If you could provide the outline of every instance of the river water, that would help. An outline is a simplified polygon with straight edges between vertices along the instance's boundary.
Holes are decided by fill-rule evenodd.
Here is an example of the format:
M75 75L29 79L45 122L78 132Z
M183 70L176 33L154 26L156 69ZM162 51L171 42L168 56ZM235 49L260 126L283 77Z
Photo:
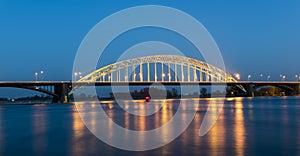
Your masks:
M104 109L110 118L123 127L134 130L150 130L158 127L168 122L173 116L179 103L182 102L186 109L186 113L190 113L197 110L193 120L187 129L178 137L173 141L162 147L148 151L136 152L128 151L109 146L93 135L83 123L80 117L75 104L22 104L18 105L14 104L4 104L0 105L0 155L150 155L240 155L300 155L300 97L267 97L263 98L232 98L226 99L223 106L223 110L213 128L206 135L199 137L199 129L207 108L210 99L169 100L165 101L156 101L149 104L158 105L164 104L158 112L148 117L137 117L123 111L122 107L112 101L101 104ZM127 101L127 107L140 108L147 109L145 102L141 101ZM183 120L185 117L185 113L181 113ZM165 133L172 133L172 129ZM124 138L124 141L131 141ZM93 104L100 106L98 103Z

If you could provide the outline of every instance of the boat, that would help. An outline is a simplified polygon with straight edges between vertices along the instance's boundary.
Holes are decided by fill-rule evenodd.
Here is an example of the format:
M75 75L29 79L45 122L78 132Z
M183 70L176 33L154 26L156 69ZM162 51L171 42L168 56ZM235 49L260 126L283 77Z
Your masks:
M145 98L145 102L149 102L151 98L150 96L146 96Z

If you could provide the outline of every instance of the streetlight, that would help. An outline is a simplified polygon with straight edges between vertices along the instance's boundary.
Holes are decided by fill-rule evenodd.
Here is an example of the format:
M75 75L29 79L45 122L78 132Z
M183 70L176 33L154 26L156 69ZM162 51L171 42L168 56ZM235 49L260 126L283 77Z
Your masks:
M39 73L35 72L35 81L39 80L38 79L38 74Z
M263 78L263 74L260 74L261 80L262 82Z
M271 76L269 74L267 77L268 82L270 80Z
M43 76L44 72L42 69L40 72L41 76L41 80L43 80Z
M251 77L251 75L248 75L248 81L250 81Z
M235 76L239 81L240 79L240 74L236 73Z
M80 80L82 77L82 73L80 72L78 72L79 78Z
M82 73L80 72L74 72L74 81L77 81L77 77L78 75L81 80L82 76Z
M76 71L74 74L74 81L76 81L78 74Z
M299 76L297 75L295 75L296 81L299 81Z
M281 81L285 81L286 77L286 75L280 75L281 79Z

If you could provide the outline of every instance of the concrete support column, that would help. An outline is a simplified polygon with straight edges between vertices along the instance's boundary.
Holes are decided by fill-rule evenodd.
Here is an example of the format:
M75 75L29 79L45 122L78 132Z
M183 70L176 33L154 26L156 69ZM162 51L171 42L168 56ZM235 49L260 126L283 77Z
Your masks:
M65 103L69 102L68 92L68 88L69 88L68 84L66 84L60 83L62 84L58 84L54 86L54 93L58 96L53 97L53 101L51 102L56 103Z
M254 85L253 84L249 84L249 86L248 84L246 88L247 94L247 96L250 97L254 97L255 96L254 91Z
M300 84L296 84L295 87L295 93L296 95L300 95Z

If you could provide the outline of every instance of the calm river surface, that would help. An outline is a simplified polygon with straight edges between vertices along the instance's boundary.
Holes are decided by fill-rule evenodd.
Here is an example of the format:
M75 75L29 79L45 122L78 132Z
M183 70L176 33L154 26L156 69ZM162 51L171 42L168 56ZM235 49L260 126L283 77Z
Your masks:
M162 147L153 150L142 152L132 152L119 149L110 146L102 142L90 132L83 123L76 108L76 104L43 104L21 105L4 104L0 106L0 155L150 155L240 155L300 155L300 97L269 97L264 98L238 98L226 99L222 112L213 128L205 136L199 137L199 129L207 108L208 99L201 99L157 101L149 104L162 106L158 113L153 114L149 117L137 117L125 112L119 105L113 102L108 102L101 105L109 116L117 123L126 128L134 130L150 130L158 127L169 121L176 111L178 103L182 102L186 109L182 116L183 121L185 117L185 113L190 113L197 109L194 119L188 128L180 136L170 143ZM126 108L130 107L134 109L147 109L147 105L142 101L136 102L128 101ZM172 132L172 129L167 133Z

